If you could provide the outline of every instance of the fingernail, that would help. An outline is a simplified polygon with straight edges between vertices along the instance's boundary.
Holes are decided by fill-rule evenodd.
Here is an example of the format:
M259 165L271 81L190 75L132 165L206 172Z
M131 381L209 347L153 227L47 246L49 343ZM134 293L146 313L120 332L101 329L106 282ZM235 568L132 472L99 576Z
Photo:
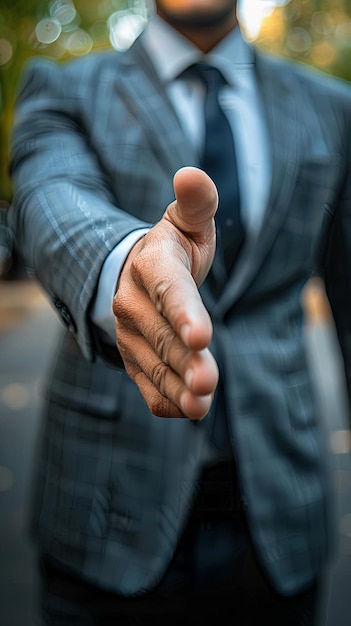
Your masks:
M198 414L197 416L193 415L190 419L197 420L201 420L208 412L210 408L212 403L212 398L210 394L205 396L200 396L197 398L198 402L198 408L197 412ZM188 415L187 401L188 397L188 392L183 392L180 399L180 407L184 414Z

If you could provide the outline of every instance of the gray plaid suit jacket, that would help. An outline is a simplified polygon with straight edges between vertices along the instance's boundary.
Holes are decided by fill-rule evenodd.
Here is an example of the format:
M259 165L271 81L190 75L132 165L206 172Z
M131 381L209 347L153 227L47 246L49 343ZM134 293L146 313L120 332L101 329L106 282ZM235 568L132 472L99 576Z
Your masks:
M163 420L150 415L135 386L122 369L111 369L97 356L89 316L103 262L110 250L135 228L157 221L173 197L172 178L177 168L198 162L139 39L128 52L97 53L63 65L40 59L28 67L20 89L12 143L12 169L15 192L9 218L28 265L32 266L68 330L62 338L47 387L47 404L38 464L38 478L34 508L35 537L42 549L66 567L102 587L128 595L141 594L158 584L168 566L191 508L215 410L200 423L183 420ZM329 552L332 529L328 496L330 488L326 467L326 454L306 360L300 294L306 281L316 268L325 275L349 379L351 350L351 90L341 82L255 52L255 70L271 143L273 180L263 225L255 240L248 239L223 293L215 295L210 277L200 290L213 321L215 341L221 352L221 372L226 384L227 418L253 540L268 576L279 591L288 595L305 587L322 568Z

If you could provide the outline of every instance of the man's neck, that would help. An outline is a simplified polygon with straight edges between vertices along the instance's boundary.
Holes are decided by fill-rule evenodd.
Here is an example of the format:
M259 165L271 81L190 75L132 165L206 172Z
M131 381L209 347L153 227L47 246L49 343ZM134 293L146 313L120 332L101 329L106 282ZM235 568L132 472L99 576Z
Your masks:
M162 15L162 12L158 11L159 17L165 21L204 53L208 53L227 35L237 26L238 22L235 14L234 13L232 19L226 20L225 24L220 24L216 26L200 26L196 28L195 26L187 26L186 24L178 23L176 25L172 23Z

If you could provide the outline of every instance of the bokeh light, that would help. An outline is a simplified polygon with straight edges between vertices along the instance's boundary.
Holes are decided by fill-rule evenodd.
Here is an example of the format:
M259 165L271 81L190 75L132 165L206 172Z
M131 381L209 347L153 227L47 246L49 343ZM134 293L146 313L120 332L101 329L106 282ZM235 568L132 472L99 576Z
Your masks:
M239 0L238 6L239 10L239 16L241 24L244 28L249 39L255 40L260 31L263 19L269 17L278 6L283 6L288 4L291 0Z
M35 32L37 39L40 43L46 44L50 44L57 40L61 33L62 29L60 22L55 19L49 18L44 18L36 25Z
M113 13L108 20L108 26L111 44L114 48L121 51L128 49L145 27L147 20L146 16L134 13L130 13L126 11Z
M87 54L91 50L93 46L93 40L91 36L87 32L80 28L76 28L67 38L65 44L65 49L73 56L79 56Z
M4 386L0 391L0 398L3 403L9 408L13 410L18 410L18 409L27 407L30 401L30 394L28 389L24 385L17 383L12 383Z
M6 65L11 59L13 55L13 47L10 41L9 40L4 38L0 38L0 65Z
M50 16L55 19L63 26L70 24L74 19L76 15L76 9L72 1L67 0L65 1L56 0L51 3L49 10Z

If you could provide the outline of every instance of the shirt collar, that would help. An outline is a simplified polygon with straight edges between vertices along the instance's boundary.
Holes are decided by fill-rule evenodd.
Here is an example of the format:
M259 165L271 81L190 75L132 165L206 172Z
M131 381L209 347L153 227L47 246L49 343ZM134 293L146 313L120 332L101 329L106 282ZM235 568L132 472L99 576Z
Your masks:
M220 69L229 83L233 83L233 73L242 69L247 69L253 65L254 59L253 48L244 38L239 26L230 33L207 55L203 55L200 50L158 16L154 14L151 18L146 28L142 34L142 41L163 83L171 82L192 64L202 60Z

